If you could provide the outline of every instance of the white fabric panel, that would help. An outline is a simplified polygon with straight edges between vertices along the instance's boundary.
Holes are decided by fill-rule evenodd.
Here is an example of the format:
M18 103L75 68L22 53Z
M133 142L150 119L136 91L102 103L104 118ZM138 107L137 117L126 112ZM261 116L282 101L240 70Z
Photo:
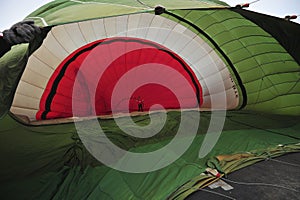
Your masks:
M211 108L211 99L210 95L208 96L203 96L203 103L201 107L204 108Z
M161 28L172 30L174 29L174 28L178 23L174 21L168 19L160 16L158 14L156 17L163 21Z
M199 36L201 35L195 35L198 37L194 37L194 41L198 43L198 44L202 46L202 48L207 50L208 51L212 51L212 48ZM187 30L187 34L186 32L185 34L189 35L190 34L192 33L188 33L188 32L192 32L193 33L191 30Z
M207 56L201 61L203 62L199 62L196 64L200 66L200 68L198 69L201 75L201 77L207 78L216 74L225 69L228 70L226 66L224 65L217 65L217 63L214 63L211 57Z
M145 13L141 15L141 18L140 18L138 27L141 28L146 28L148 29L152 23L152 22L155 17L155 15L146 13Z
M214 64L212 65L213 62L211 57L206 54L203 58L194 64L199 67L196 70L200 73L202 77L206 77L217 72L216 68L218 67L214 66Z
M208 96L209 96L209 94L208 87L207 87L205 82L201 81L200 80L200 84L202 87L203 93L203 97Z
M157 31L157 34L154 38L153 36L155 35L152 36L153 40L151 40L159 44L164 44L168 37L171 32L171 30L166 29L162 29ZM148 39L147 37L146 39Z
M163 19L157 16L154 16L152 20L150 25L148 26L153 28L158 27L163 28L163 24L165 20L164 21L164 17Z
M192 41L190 39L183 36L184 37L175 38L175 41L173 43L172 51L177 52L178 55L180 55L180 52L184 51L184 50ZM191 62L190 58L188 61ZM179 34L181 34L180 32Z
M42 58L38 58L37 56L31 56L28 61L26 69L29 69L37 73L42 75L46 78L49 79L54 71L54 69L50 67L51 61L47 62L50 64L43 63L46 61L44 59L42 63L43 55ZM52 63L59 63L59 60L57 59L54 60L57 61ZM26 73L26 70L25 71L24 73ZM49 57L51 57L50 54ZM32 80L32 77L31 78Z
M76 45L77 49L87 44L87 42L83 36L80 28L79 27L78 23L73 23L64 25L65 29L70 37L70 40ZM60 26L59 26L58 28L64 28Z
M97 39L99 39L106 38L107 36L104 25L103 20L104 19L96 19L98 20L93 20L91 21L94 32Z
M16 91L16 93L29 97L37 99L41 99L39 98L41 97L44 90L29 83L25 82L22 79L19 84L19 86Z
M112 37L117 35L116 24L116 17L112 17L110 18L104 18L104 25L107 35L107 37Z
M28 117L30 121L34 121L35 119L35 117L37 110L22 108L16 107L12 107L10 111L15 114L23 116L27 116Z
M211 62L210 65L208 65L199 69L199 71L201 75L204 79L208 79L212 76L216 75L217 74L221 71L224 70L228 70L226 69L228 68L224 67L221 69L217 69L217 66L211 64L213 63L210 61ZM223 80L222 78L221 80Z
M236 92L233 90L228 90L226 91L227 103L227 109L234 109L238 107L239 98L237 94L236 96Z
M150 25L154 17L154 15L150 14L144 14L142 15L141 16L141 17L139 21L138 28L136 32L136 37L139 38L146 38Z
M13 108L22 108L31 109L35 111L33 112L31 112L35 115L39 107L39 99L34 98L30 97L20 94L17 93L12 105ZM22 114L21 112L20 114Z
M196 63L192 61L196 60L195 59L193 55L195 52L199 52L198 54L200 55L205 53L206 51L206 50L202 48L199 44L194 42L190 42L187 46L186 45L182 51L181 51L179 55L183 55L183 57L188 59L190 63Z
M207 76L202 80L207 84L205 85L209 86L210 94L215 93L219 93L219 90L221 89L225 89L225 87L224 80L229 79L229 74L227 69L225 67L223 70L218 73L212 74L211 76ZM213 89L216 88L215 85L222 84L217 87L218 89L219 87L218 91L214 91ZM219 88L222 86L223 88Z
M186 28L184 32L181 34L185 35L190 38L194 38L194 40L198 42L200 44L205 42L197 35L197 34L190 30L191 29ZM202 40L197 40L197 38L201 39Z
M209 55L211 57L215 64L218 68L220 70L224 68L225 67L226 67L225 63L223 61L215 51L211 51Z
M86 42L89 43L90 43L96 40L97 39L93 29L93 25L92 25L91 21L86 21L82 22L79 22L79 27L83 36L84 37Z
M177 24L176 22L172 21L169 20L160 16L155 16L150 25L152 26L153 32L155 31L153 30L157 30L155 36L152 32L151 36L150 34L147 35L151 37L149 37L145 38L163 45L174 28ZM162 22L157 22L160 21Z
M117 18L116 22L116 26L117 30L116 31L118 35L126 36L127 29L128 19L129 16L127 15L123 15L125 16L121 16Z
M195 75L198 79L198 80L200 83L203 78L201 74L200 75L199 67L196 65L186 61L187 63L192 69Z
M176 24L177 25L173 28L173 32L174 31L182 34L188 29L180 24Z
M164 46L175 52L179 51L178 50L178 47L179 46L175 46L176 42L176 39L180 39L179 38L178 36L181 34L171 31L170 31L168 36L166 40L163 42L163 46ZM175 48L176 47L177 47L177 49Z
M226 90L228 90L232 89L235 84L233 83L231 78L229 76L229 78L224 80L223 84L224 84Z
M196 63L199 61L199 58L203 58L207 56L207 49L203 48L203 46L199 44L198 43L198 47L196 48L200 48L203 50L201 51L198 49L190 54L189 57L190 62L195 64ZM195 43L194 39L193 42L194 43Z
M50 32L47 37L48 39L43 41L45 42L42 44L56 57L61 60L62 60L68 56L69 54L64 48L62 45L63 45L58 42L51 32Z
M66 26L61 26L63 27L57 26L59 27L54 27L51 31L53 35L60 44L63 44L65 50L69 53L71 53L77 49L78 47L70 37L70 36L66 30Z
M164 22L165 21L160 18L156 16L152 19L149 29L149 30L147 34L146 38L151 41L156 41L156 39L159 34L158 34L160 30L161 30L164 28L160 28Z
M155 40L157 37L157 35L159 31L159 29L155 27L150 27L152 28L149 28L146 36L144 37L151 41L155 41Z
M207 94L205 95L208 95L220 93L224 91L225 90L233 90L231 89L232 87L227 86L227 89L226 86L225 87L224 82L215 82L214 84L209 87L205 93ZM206 82L206 84L208 84L211 82Z
M127 28L128 26L127 30L130 32L126 35L129 37L132 35L133 36L135 36L135 33L138 27L141 14L137 14L133 15L129 15L128 19L128 23Z
M48 78L41 74L35 72L30 69L28 69L24 72L22 80L32 85L42 89L45 89L47 84L48 80L50 77ZM34 78L34 79L32 78L33 76Z
M212 73L219 72L217 71L224 69L222 68L226 68L226 66L221 59L219 59L215 56L216 54L212 51L213 52L209 52L209 54L208 54L204 57L198 62L202 63L202 67L201 71L204 68L208 68L212 71L206 75L208 75ZM214 64L212 69L211 63L215 63ZM205 59L209 59L205 61L202 60Z
M201 47L200 46L194 43L193 44L192 38L187 37L183 35L179 32L172 31L167 40L165 43L173 52L176 52L176 54L180 55L183 57L188 57L191 55L186 51L192 51L192 49L188 49L193 45L196 46L195 48ZM191 63L192 63L190 59L186 59ZM182 55L180 54L183 53Z
M206 96L203 97L203 105L200 107L205 108L211 108L212 106L212 99L214 99L214 103L213 107L217 109L235 109L238 105L238 96L237 98L233 90L227 90L224 92L223 90L221 93L217 93ZM224 93L226 96L226 107L224 107L224 102L222 102L223 97Z
M36 64L31 65L30 63L31 59L35 59L32 57L34 57L40 61L46 64L49 68L56 69L56 67L60 64L61 60L58 58L50 51L44 46L42 45L29 59L29 61L26 67L26 68L30 67L31 68L37 68L43 65L34 65Z

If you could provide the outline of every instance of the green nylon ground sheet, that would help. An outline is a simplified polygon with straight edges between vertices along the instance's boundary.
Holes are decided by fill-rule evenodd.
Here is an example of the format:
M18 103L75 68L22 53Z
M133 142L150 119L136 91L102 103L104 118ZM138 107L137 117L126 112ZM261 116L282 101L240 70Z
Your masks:
M205 170L207 161L218 155L243 153L248 152L263 152L282 144L299 144L300 117L291 116L268 115L238 111L227 112L225 125L220 138L212 151L203 159L198 158L199 149L207 130L211 115L209 112L201 112L201 118L197 135L189 149L174 163L162 169L149 173L132 174L114 170L99 163L86 151L79 139L73 124L67 124L39 126L26 126L15 121L9 114L0 121L0 157L1 167L0 174L1 180L0 199L7 199L165 199L179 187ZM168 113L166 125L157 135L147 139L139 139L127 136L122 133L113 120L99 120L101 126L111 140L120 147L135 152L147 152L161 147L169 142L177 131L181 113L173 111ZM149 115L133 117L134 121L141 126L149 123Z

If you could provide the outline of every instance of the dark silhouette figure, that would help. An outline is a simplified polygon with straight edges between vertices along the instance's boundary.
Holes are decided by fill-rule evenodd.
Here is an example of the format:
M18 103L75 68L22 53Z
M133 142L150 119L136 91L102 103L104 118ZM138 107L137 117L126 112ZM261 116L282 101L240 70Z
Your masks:
M140 96L138 96L138 99L137 97L136 101L138 105L138 111L139 111L143 112L144 110L143 106L144 108L144 100L140 98Z
M13 45L24 43L27 43L33 40L35 40L34 39L36 35L41 33L41 28L35 25L34 26L34 21L28 20L26 21L22 21L15 24L9 29L2 32L0 32L0 57L10 50Z

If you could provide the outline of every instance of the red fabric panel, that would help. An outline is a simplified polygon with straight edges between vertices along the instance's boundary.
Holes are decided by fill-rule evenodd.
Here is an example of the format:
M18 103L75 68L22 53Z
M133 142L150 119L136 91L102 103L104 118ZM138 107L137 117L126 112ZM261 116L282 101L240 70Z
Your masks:
M37 119L47 119L73 116L72 103L76 102L76 116L88 116L93 115L95 109L95 114L99 115L112 113L112 109L116 112L132 112L138 109L136 98L139 97L144 100L143 107L145 111L149 110L153 105L158 104L167 109L176 108L188 108L200 106L202 102L202 94L201 87L196 77L190 68L179 56L162 46L152 42L141 39L131 38L111 38L91 43L79 49L66 58L57 68L51 77L43 94L40 103L40 109L37 114ZM187 92L187 87L191 87L195 95L198 91L198 98ZM80 84L76 84L76 89L74 89L74 82L76 77ZM115 88L119 88L116 95L114 92ZM136 88L129 93L130 88ZM182 82L180 77L186 81ZM143 82L144 81L143 85L138 85ZM160 85L161 82L166 85ZM111 99L115 96L117 99Z

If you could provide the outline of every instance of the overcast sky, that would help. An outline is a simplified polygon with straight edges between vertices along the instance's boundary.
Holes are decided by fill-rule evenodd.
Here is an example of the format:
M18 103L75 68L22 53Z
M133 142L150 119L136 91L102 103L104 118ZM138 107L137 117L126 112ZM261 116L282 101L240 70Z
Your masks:
M35 10L41 6L51 1L52 0L1 0L0 12L2 16L1 18L0 31L8 28L15 23L24 19L28 15ZM291 15L293 14L300 15L300 6L299 0L260 0L260 1L252 4L249 9L258 12L266 14L280 17L284 17L286 15ZM251 2L255 0L222 0L232 6L240 3ZM300 17L294 22L300 23Z

